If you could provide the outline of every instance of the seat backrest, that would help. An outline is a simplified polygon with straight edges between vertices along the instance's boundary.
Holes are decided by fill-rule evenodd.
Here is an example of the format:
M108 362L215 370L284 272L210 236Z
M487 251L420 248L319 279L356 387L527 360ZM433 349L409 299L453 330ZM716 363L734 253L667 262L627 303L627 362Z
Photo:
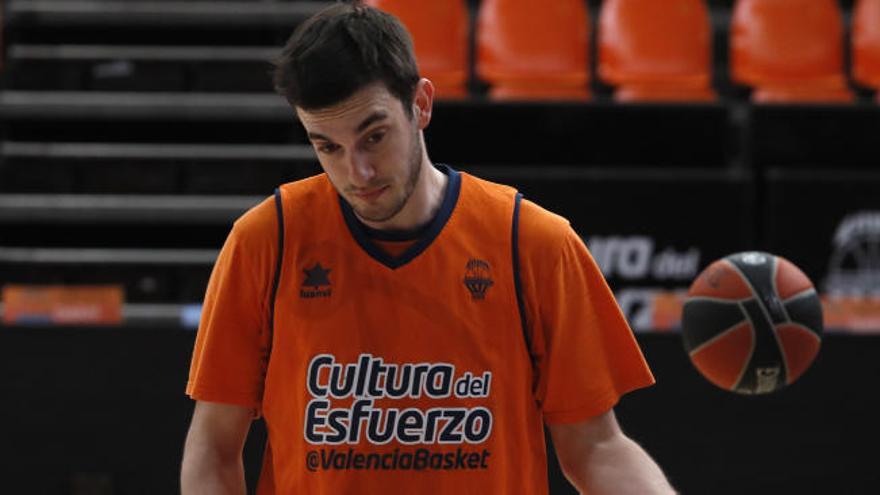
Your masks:
M479 10L476 31L477 74L487 82L506 81L558 80L576 83L588 81L589 15L583 0L483 0Z
M468 71L468 56L469 14L464 0L434 0L427 2L419 2L411 0L366 0L365 3L390 13L399 18L413 37L415 53L420 72L430 79L439 78L445 82L462 83L466 80Z
M843 79L843 28L842 15L837 0L737 0L732 17L730 41L731 57L731 76L737 82L749 85L774 84L802 81L820 82Z
M853 12L852 27L852 52L853 76L856 81L867 86L880 89L880 0L858 0Z
M605 0L600 14L598 28L598 72L601 78L612 84L698 82L707 84L710 78L711 66L711 27L707 11L703 0Z

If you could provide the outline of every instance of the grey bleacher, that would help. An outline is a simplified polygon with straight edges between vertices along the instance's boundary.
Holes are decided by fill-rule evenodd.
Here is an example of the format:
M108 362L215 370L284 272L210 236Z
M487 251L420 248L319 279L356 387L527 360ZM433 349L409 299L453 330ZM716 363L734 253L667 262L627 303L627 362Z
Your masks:
M270 61L279 53L276 47L242 46L179 46L59 45L17 44L9 48L7 59L10 71L8 84L9 89L133 91L166 92L175 91L250 92L271 92L272 88L269 75Z
M113 60L182 61L186 62L207 61L238 62L257 61L268 61L278 55L280 49L276 47L195 46L152 46L148 45L136 46L67 45L14 45L8 50L7 59L14 62L36 60L57 62L72 61L90 61Z
M293 132L278 130L296 125L296 114L271 90L269 63L295 25L330 2L194 1L10 1L4 4L4 70L0 95L0 232L0 276L5 282L56 283L118 282L124 285L127 293L126 319L174 321L183 304L199 301L216 252L231 223L246 210L270 194L276 185L316 173L317 165L312 149Z
M100 266L118 264L163 265L174 265L213 264L216 259L217 250L175 249L156 250L138 249L34 248L0 248L0 263L33 264L87 264Z
M0 142L0 160L7 164L0 171L0 193L19 191L60 193L185 194L239 194L270 191L278 184L311 176L319 170L312 147L299 144L278 145L266 144L216 144L48 142Z
M23 245L0 248L0 277L7 283L50 284L84 284L109 283L123 285L128 303L126 322L179 323L186 304L200 301L221 239L235 218L260 201L263 197L168 195L159 196L94 194L0 194L0 224L7 236L0 245L15 241ZM214 240L209 248L197 246L191 229L209 230ZM51 232L50 241L61 246L46 246L44 242L27 242L45 231ZM168 246L147 245L155 236ZM123 237L114 245L107 245L116 237ZM145 236L136 240L133 233ZM74 246L77 241L86 246Z
M97 160L106 159L158 159L181 160L229 160L253 162L272 161L288 162L292 160L315 161L316 157L312 147L305 145L277 145L169 144L161 144L77 143L0 142L0 156L6 159L23 158L39 158L56 160L83 159Z
M0 92L0 114L6 122L28 119L65 120L77 119L100 120L134 119L151 120L173 119L178 120L221 120L225 119L295 121L295 113L276 95L268 94L143 93L52 91L19 91L12 90Z
M66 222L87 222L96 224L122 222L161 224L192 223L230 225L233 220L264 198L258 197L173 195L153 196L138 195L80 194L71 195L55 194L0 194L0 221L10 224L20 223L29 224L38 224Z
M130 26L167 27L220 27L224 29L240 27L289 27L297 24L321 8L327 6L330 2L305 2L289 1L285 2L263 1L150 1L128 0L6 0L7 23L18 26L67 26L96 25L104 27Z

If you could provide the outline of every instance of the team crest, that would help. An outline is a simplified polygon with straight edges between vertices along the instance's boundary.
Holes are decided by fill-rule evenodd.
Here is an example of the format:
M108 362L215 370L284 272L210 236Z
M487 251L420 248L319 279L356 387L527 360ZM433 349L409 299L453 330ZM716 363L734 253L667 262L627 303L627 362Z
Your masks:
M300 292L300 297L306 299L324 297L331 297L331 284L329 278L330 269L324 269L318 261L312 268L304 269L305 278L302 284Z
M473 300L484 300L488 289L494 285L491 275L490 265L486 261L478 259L471 259L467 262L465 276L463 281L466 287L469 291Z

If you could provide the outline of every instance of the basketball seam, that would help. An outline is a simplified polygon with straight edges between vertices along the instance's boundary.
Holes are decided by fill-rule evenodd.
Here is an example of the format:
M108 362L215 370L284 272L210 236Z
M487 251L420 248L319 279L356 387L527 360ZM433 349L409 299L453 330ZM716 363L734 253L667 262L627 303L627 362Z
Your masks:
M780 302L785 303L781 299L777 283L777 277L779 273L781 264L776 256L772 257L773 267L771 277L771 285L775 296L780 299ZM792 320L784 304L780 304L780 308L787 322Z
M775 325L767 310L761 301L759 295L748 278L739 268L736 264L726 259L724 261L731 265L743 280L749 287L761 311L765 317L777 346L781 351L782 345L776 332ZM746 318L751 322L753 332L756 331L755 323L744 307L743 310L746 314ZM786 381L787 381L789 374L788 366L786 360L783 358L783 365L786 371ZM747 366L748 362L743 369L743 375ZM757 335L753 341L757 341ZM753 352L754 350L754 343L753 345Z
M792 383L792 377L788 358L785 347L782 343L777 331L776 325L770 319L769 322L780 353L782 357L783 364L786 372L786 385ZM777 278L781 265L777 257L773 255L772 260L773 266L771 278L771 285L774 292L773 296L780 299L777 283ZM787 323L791 322L791 318L785 306L784 301L780 301L779 305Z
M735 390L737 385L740 384L751 361L757 344L757 339L755 325L748 312L742 303L740 303L740 309L745 316L745 320L749 322L749 328L752 338L748 357L744 362L734 384L731 388L731 390Z
M722 303L739 304L748 301L752 297L740 299L732 299L718 298L707 296L689 296L684 304L686 305L692 302L711 302Z
M780 351L783 358L783 362L786 368L787 373L786 376L786 385L790 385L793 383L793 379L790 373L788 373L789 365L789 358L787 354L787 350L785 346L780 345ZM821 345L821 338L817 335L811 330L807 327L797 323L791 322L786 324L802 329L811 336L816 339L818 344ZM776 333L775 325L774 327L774 333Z
M785 325L796 327L805 331L811 336L821 345L821 337L808 327L804 325L794 322L789 322Z
M801 298L805 298L817 294L816 288L811 287L800 292L782 301L784 303L789 303Z
M725 329L709 339L702 343L698 346L689 351L689 356L693 356L694 354L699 352L706 347L712 344L727 334L738 328L740 326L748 319L747 315L744 319L739 321L730 327Z

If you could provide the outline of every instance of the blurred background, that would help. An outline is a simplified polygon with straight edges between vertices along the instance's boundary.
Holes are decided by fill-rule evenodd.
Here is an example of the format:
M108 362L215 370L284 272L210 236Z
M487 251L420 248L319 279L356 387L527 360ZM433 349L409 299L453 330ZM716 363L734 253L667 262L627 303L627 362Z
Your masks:
M624 429L654 456L682 494L875 493L880 481L874 452L880 439L876 385L880 372L880 28L880 0L436 0L430 1L368 1L399 16L413 33L420 70L439 88L432 122L426 133L431 160L518 187L527 197L570 219L605 272L659 381L655 387L626 396L616 409ZM0 0L0 287L0 474L2 494L176 494L181 451L193 404L183 393L203 294L214 259L234 220L281 184L320 172L317 162L293 111L272 90L269 64L296 25L330 3L312 0ZM690 365L679 335L682 297L693 278L715 259L742 250L763 250L783 256L803 269L823 296L826 332L816 363L797 383L769 396L739 396L713 387ZM245 451L251 486L256 477L264 434L258 423ZM572 494L554 463L548 475L553 494Z

